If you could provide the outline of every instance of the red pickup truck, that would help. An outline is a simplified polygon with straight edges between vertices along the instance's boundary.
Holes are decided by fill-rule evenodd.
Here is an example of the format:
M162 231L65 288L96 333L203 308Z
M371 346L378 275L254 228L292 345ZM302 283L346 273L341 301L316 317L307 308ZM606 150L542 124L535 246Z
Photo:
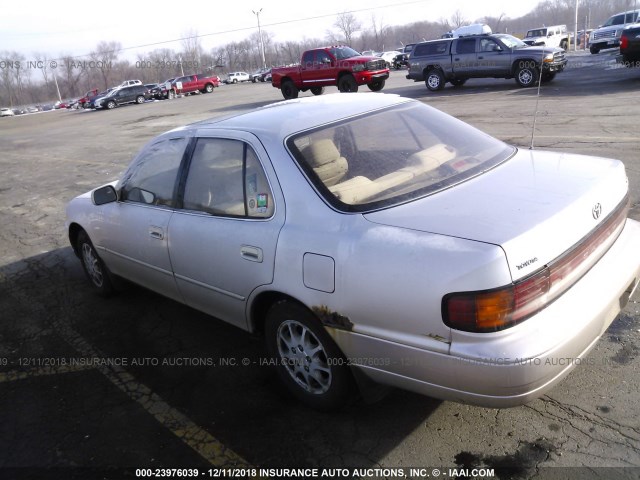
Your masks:
M334 46L309 50L303 53L300 66L272 68L272 86L280 89L285 99L297 98L299 91L311 90L314 95L322 94L325 86L337 86L340 92L357 92L359 85L367 85L371 91L381 91L385 84L385 80L389 77L389 70L386 66L386 62L382 58L365 56L346 46Z
M78 109L79 108L84 108L87 103L98 94L98 89L94 89L85 93L84 96L77 100Z
M206 93L211 93L215 87L219 87L219 78L215 75L195 74L176 78L171 84L171 86L167 92L167 97L171 99L175 97L178 94L184 94L197 92Z

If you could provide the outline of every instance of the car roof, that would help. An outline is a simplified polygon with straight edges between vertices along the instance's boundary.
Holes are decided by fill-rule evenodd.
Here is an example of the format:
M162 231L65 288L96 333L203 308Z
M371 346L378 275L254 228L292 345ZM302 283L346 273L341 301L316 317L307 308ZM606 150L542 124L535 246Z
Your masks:
M394 94L375 93L353 94L336 93L328 95L301 98L283 101L267 105L248 112L233 116L202 121L191 125L186 128L195 128L210 127L258 132L271 133L283 137L342 119L399 104L416 101Z

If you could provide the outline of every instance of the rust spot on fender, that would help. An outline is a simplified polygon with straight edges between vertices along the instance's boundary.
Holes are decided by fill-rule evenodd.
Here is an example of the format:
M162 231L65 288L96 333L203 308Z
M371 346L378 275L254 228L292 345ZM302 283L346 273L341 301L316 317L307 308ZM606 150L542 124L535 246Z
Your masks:
M334 312L324 305L312 307L312 311L315 313L322 323L326 326L348 331L353 331L353 324L348 317L342 315L337 312Z

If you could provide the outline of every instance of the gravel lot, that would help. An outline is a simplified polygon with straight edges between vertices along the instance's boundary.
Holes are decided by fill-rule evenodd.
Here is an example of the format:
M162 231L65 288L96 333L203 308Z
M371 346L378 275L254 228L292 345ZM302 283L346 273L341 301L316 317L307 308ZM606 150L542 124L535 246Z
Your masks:
M338 413L324 414L306 409L284 394L271 370L259 364L264 352L260 340L186 307L133 286L108 301L93 295L71 250L64 229L64 206L73 196L117 178L144 143L163 131L202 119L241 112L281 100L280 92L265 83L222 86L212 94L122 107L111 111L55 111L0 119L0 386L0 478L73 478L106 478L135 477L135 468L209 468L225 466L348 468L410 467L493 468L497 478L640 478L640 298L637 293L582 365L548 395L523 407L505 410L482 409L394 391L376 404L356 404ZM543 88L539 100L534 89L518 89L513 80L471 80L463 87L430 93L423 84L406 81L404 71L393 72L383 92L415 98L451 114L509 143L528 149L537 105L535 148L619 158L625 162L630 182L633 218L640 220L640 160L638 153L640 71L615 68L612 52L594 56L572 53L568 69ZM162 365L166 358L211 359L216 367L186 360L177 365ZM126 468L109 477L106 466ZM62 359L86 359L74 364L62 364Z

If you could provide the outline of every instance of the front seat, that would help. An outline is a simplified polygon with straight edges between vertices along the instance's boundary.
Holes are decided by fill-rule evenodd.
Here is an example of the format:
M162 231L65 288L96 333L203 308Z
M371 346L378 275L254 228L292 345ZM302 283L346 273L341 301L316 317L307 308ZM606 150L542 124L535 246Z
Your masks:
M336 184L342 180L347 174L348 170L348 161L341 155L333 141L329 139L320 139L313 142L301 150L304 157L323 183L328 187Z

